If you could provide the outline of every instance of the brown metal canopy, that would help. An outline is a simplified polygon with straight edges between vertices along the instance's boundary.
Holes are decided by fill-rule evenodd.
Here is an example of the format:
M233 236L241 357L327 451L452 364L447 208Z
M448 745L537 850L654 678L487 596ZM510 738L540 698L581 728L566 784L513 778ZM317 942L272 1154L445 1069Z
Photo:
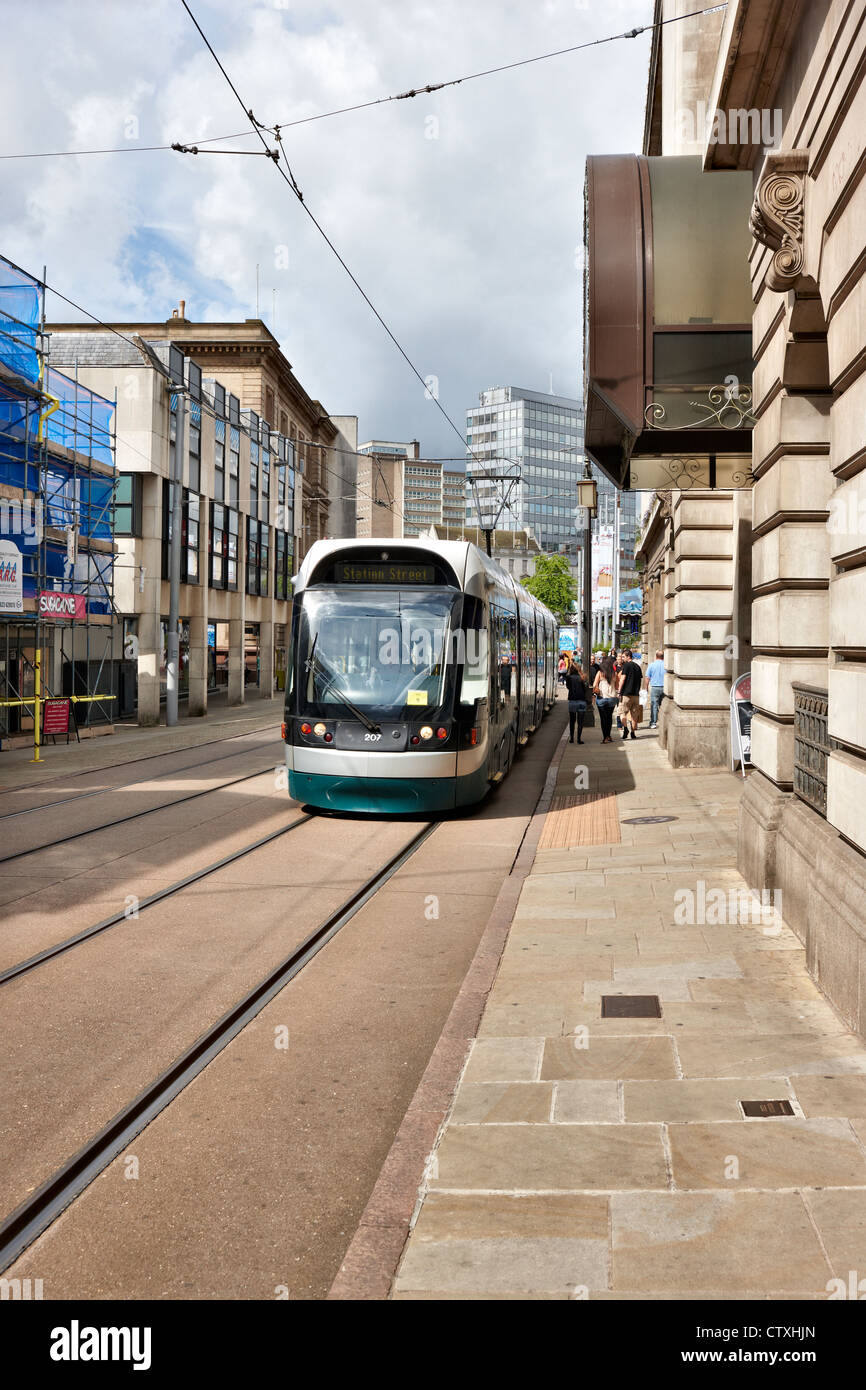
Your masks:
M678 486L677 477L705 486L746 484L740 477L751 450L751 298L749 272L751 177L744 173L705 174L699 157L651 158L631 155L591 156L587 161L585 196L585 446L588 454L618 486ZM654 483L652 460L659 460L660 480ZM673 458L679 461L672 474L668 465Z

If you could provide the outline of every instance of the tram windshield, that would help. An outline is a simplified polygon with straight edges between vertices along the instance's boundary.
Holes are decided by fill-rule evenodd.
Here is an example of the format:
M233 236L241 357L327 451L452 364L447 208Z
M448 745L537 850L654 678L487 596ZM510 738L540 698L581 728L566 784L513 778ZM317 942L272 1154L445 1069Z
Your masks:
M408 720L447 703L450 666L446 658L453 611L461 596L453 590L410 589L380 590L310 590L303 595L298 636L297 665L300 713L339 716L352 707L387 718Z

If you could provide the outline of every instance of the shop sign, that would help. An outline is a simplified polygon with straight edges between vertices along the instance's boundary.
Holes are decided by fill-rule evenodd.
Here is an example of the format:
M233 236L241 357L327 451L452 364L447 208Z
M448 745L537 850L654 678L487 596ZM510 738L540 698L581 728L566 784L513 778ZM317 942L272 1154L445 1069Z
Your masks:
M41 590L38 595L39 607L39 616L49 618L82 621L86 620L86 600L84 595L60 591L49 591Z
M10 541L0 540L0 613L23 613L22 560L21 553L17 546Z

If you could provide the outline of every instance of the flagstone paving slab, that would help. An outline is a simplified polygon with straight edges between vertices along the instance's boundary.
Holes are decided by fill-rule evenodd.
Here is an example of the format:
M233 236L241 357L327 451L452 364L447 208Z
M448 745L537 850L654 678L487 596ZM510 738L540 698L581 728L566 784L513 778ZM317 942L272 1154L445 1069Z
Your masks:
M473 1189L513 1191L667 1189L668 1178L660 1125L587 1124L583 1125L494 1125L464 1126L451 1124L447 1129L437 1151L437 1176L430 1181L431 1189Z
M553 1116L554 1122L569 1123L616 1122L621 1119L620 1087L616 1080L565 1080L556 1082Z
M740 1193L685 1194L643 1193L613 1196L611 1200L612 1225L613 1289L650 1290L662 1296L676 1292L694 1296L703 1289L806 1293L821 1293L832 1274L801 1198L795 1193Z
M861 1041L853 1035L839 1032L835 1036L825 1037L797 1033L715 1038L695 1034L678 1039L678 1049L684 1076L726 1076L763 1077L788 1073L809 1074L866 1073L866 1052Z
M866 1295L866 1194L861 1190L838 1190L810 1191L806 1197L806 1202L817 1227L835 1274L848 1282L849 1271L857 1272L858 1301Z
M493 1039L479 1039L475 1044L463 1076L463 1084L503 1081L531 1081L537 1079L544 1038L497 1038Z
M504 1123L527 1123L550 1122L554 1091L553 1083L542 1083L528 1081L519 1083L499 1083L465 1084L461 1087L452 1112L451 1121L456 1124Z
M740 1187L747 1188L790 1188L802 1186L861 1186L866 1203L866 1157L846 1119L832 1118L804 1119L794 1117L779 1117L732 1124L670 1124L668 1130L675 1186L679 1189ZM742 1099L762 1099L745 1092Z
M586 1036L582 1034L577 1036L546 1039L540 1073L542 1079L651 1079L677 1076L677 1060L672 1040L666 1036L640 1036L620 1037Z
M745 1120L739 1104L742 1099L757 1100L792 1099L792 1088L785 1077L763 1080L741 1078L721 1080L626 1081L623 1088L625 1118L626 1122L650 1122L685 1123L703 1121Z

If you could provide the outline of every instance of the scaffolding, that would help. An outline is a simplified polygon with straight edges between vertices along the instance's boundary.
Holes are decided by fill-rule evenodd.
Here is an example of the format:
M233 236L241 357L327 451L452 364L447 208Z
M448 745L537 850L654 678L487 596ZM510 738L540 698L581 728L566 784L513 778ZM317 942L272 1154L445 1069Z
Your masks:
M114 594L115 424L115 404L91 390L50 365L50 338L45 329L45 283L0 256L0 743L32 731L35 755L39 759L46 700L68 700L72 731L110 721L115 698L117 613Z

